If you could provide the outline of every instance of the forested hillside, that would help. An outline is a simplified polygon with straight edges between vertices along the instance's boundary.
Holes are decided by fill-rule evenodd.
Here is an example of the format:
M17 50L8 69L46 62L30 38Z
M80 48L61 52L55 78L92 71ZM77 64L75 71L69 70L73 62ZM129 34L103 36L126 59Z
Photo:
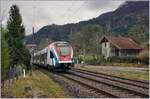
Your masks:
M45 46L52 41L56 41L61 40L71 41L70 34L71 35L74 35L81 31L81 30L87 26L91 25L91 26L96 24L101 26L102 27L103 35L123 36L129 36L136 40L137 42L142 43L148 41L148 37L149 33L148 34L149 24L149 1L128 1L121 5L115 10L111 12L105 13L101 15L100 16L86 21L82 21L78 23L68 24L62 25L58 25L52 24L54 25L49 25L45 26L42 28L36 33L35 34L34 39L35 37L35 43L40 44L40 46L41 48ZM32 35L26 37L26 43L32 43ZM73 36L71 36L71 37L75 37Z

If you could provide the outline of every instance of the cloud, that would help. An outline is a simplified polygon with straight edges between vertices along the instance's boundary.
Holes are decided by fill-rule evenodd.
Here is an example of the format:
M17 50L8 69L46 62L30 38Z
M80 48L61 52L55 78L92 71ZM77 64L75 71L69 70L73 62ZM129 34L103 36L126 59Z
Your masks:
M89 0L88 4L88 8L91 10L95 10L106 9L104 10L109 9L113 9L117 7L119 7L117 6L124 2L123 0L122 1L120 0L121 1L117 0L119 1L115 0Z
M106 12L116 9L120 4L124 2L124 1L100 0L96 0L76 1L35 1L6 1L2 0L1 2L0 0L1 6L1 14L0 19L1 19L3 24L6 25L8 17L9 17L8 13L10 8L13 4L15 4L19 6L20 12L22 16L24 25L25 25L26 31L26 35L28 35L32 33L32 29L33 25L35 27L35 31L37 31L42 27L46 25L55 24L64 25L62 24L71 23L75 23L83 20L87 20L98 16L103 13Z

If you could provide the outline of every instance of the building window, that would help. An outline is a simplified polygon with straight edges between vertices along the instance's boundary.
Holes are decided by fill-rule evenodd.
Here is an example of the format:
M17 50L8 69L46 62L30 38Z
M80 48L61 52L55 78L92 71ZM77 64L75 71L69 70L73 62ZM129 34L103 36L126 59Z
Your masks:
M106 41L105 43L105 48L106 46Z
M117 49L115 49L115 52L116 56L119 56L119 50Z

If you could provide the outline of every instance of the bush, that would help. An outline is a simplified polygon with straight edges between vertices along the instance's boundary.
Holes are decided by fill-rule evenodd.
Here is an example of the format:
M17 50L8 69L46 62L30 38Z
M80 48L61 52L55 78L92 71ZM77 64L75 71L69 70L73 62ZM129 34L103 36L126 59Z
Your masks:
M149 57L145 57L143 61L146 65L149 65Z
M88 64L96 64L97 62L96 63L97 59L93 56L86 56L84 59L85 63Z
M80 62L84 61L84 56L83 55L79 55L78 58L77 58L79 63L82 63Z
M79 61L80 64L82 60L83 62L84 60L84 63L92 65L95 65L100 64L98 65L103 64L107 61L105 60L104 59L100 54L99 56L95 55L87 55L85 56L80 56L78 57Z
M147 65L149 65L149 57L143 57L145 58L140 59L142 58L139 58L140 62L143 63Z
M149 57L145 57L141 59L140 59L137 57L132 57L134 56L130 57L132 56L124 57L111 57L106 60L102 57L104 56L98 55L100 56L94 55L87 55L85 56L81 55L77 57L76 56L76 60L78 60L80 64L83 60L85 64L94 65L104 65L102 66L107 65L112 65L112 63L136 63L140 62L148 65L149 63Z
M136 57L133 57L130 56L126 57L112 57L108 58L108 61L111 62L126 63L136 63L140 60Z
M147 66L149 63L149 49L147 49L149 48L145 49L138 54L140 55L137 55L138 60L139 59L141 63L145 63Z

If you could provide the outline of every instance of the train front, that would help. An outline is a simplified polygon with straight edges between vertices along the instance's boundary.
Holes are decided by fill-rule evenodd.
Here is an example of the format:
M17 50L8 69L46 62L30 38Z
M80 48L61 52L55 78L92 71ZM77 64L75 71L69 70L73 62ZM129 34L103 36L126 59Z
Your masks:
M71 69L69 68L74 66L73 53L73 49L69 43L65 42L60 42L55 44L55 49L59 59L58 60L58 64L57 62L58 67L65 69Z

